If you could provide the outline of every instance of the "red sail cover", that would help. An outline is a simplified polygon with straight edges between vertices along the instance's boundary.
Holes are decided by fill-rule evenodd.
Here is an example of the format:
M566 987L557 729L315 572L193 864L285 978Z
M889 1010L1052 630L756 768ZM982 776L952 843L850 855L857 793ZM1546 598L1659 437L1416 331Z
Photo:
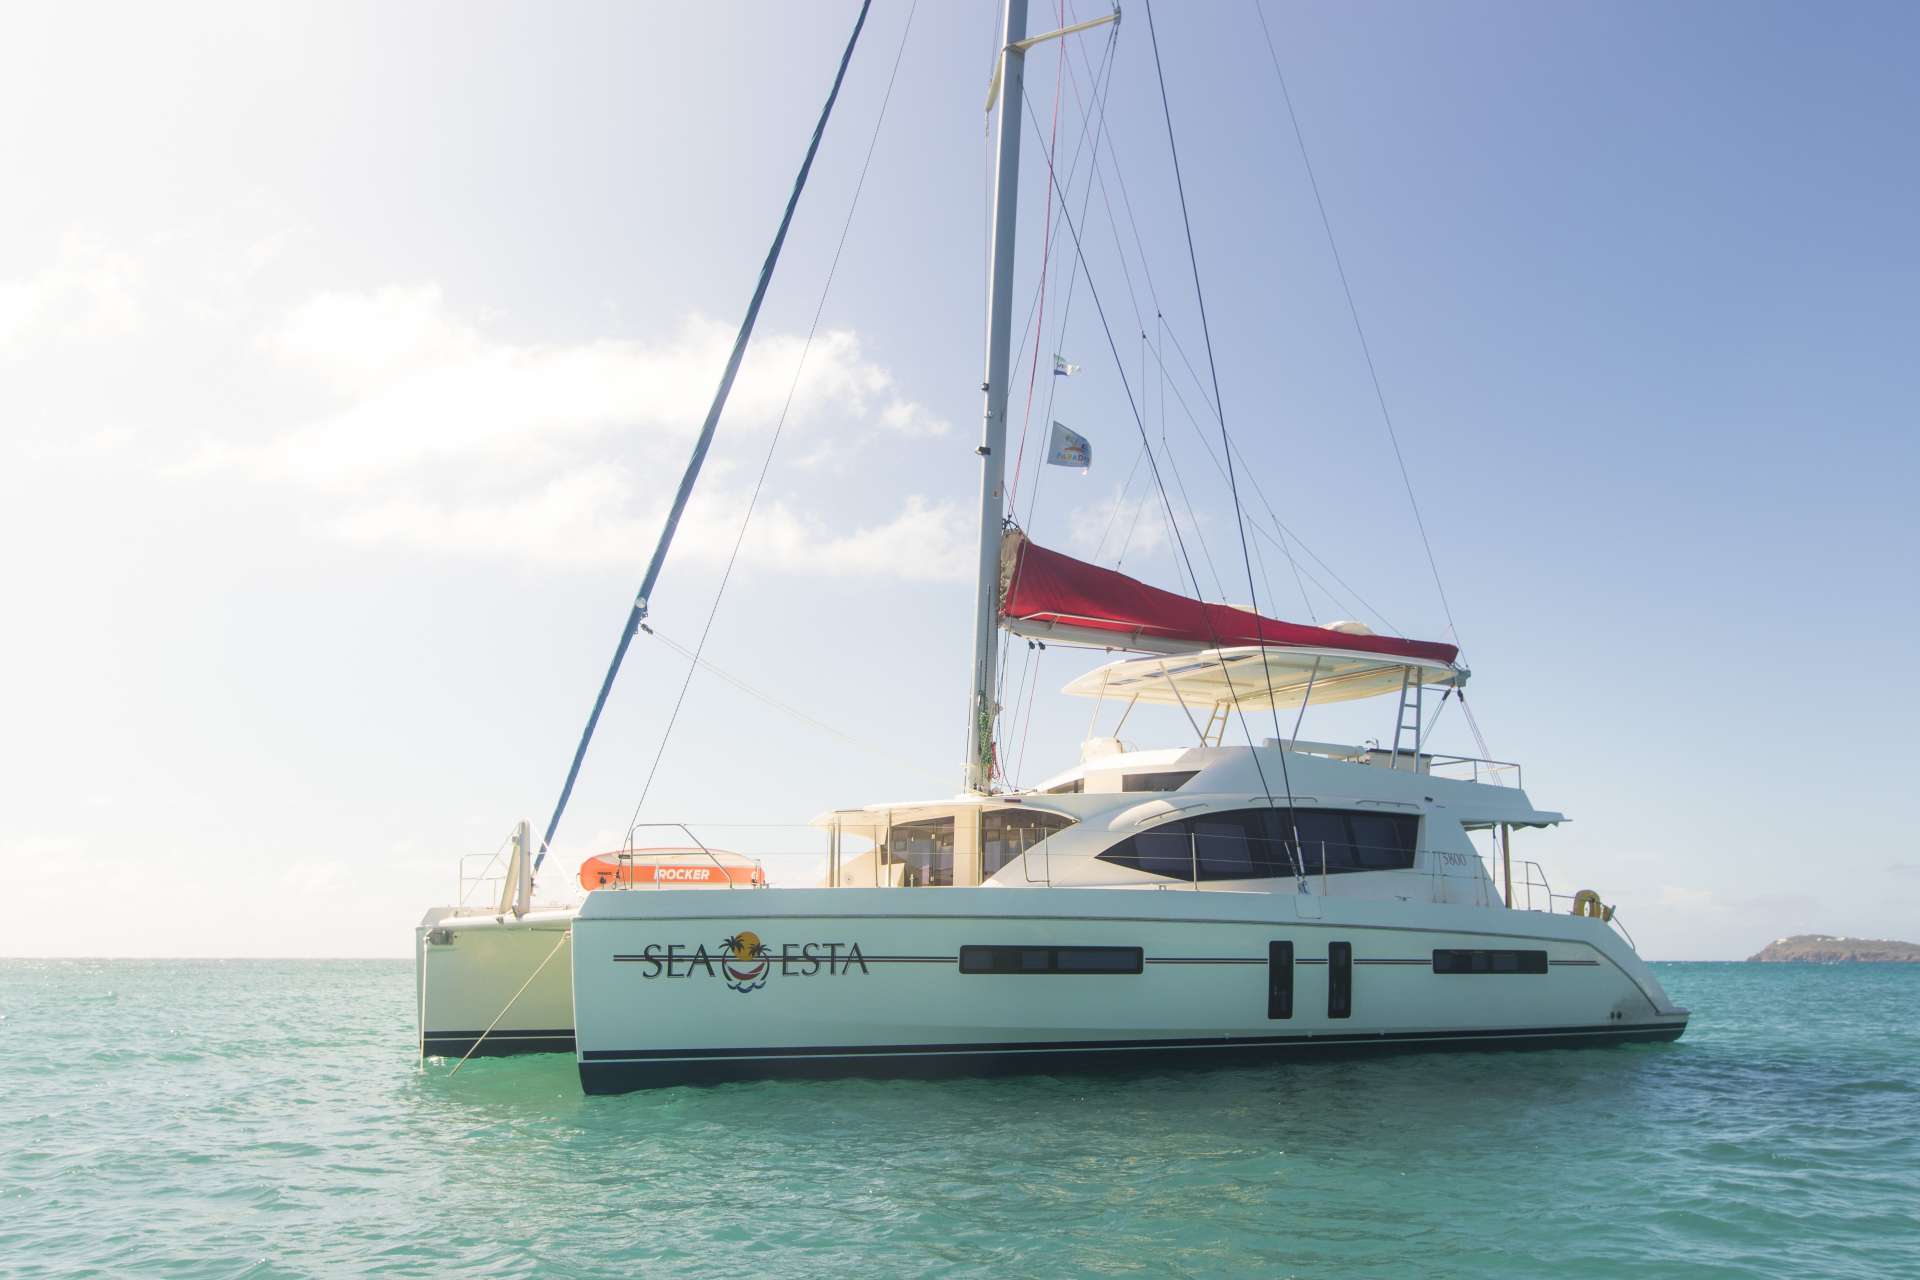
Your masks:
M1456 645L1372 635L1360 635L1272 619L1230 606L1205 603L1150 586L1118 572L1089 564L1041 547L1015 531L1003 551L1002 618L1113 633L1117 645L1125 646L1127 636L1212 647L1256 645L1339 649L1452 664L1459 653Z

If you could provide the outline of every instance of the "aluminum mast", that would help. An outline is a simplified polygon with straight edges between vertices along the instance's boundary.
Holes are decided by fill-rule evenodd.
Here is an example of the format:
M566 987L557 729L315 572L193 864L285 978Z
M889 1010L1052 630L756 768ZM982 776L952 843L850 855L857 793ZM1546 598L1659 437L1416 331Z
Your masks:
M1001 59L997 153L982 444L977 449L982 461L978 571L972 689L967 721L965 785L970 792L985 793L991 789L994 720L997 709L994 698L999 600L999 561L1005 511L1004 458L1006 436L1020 138L1022 118L1026 0L1007 0Z

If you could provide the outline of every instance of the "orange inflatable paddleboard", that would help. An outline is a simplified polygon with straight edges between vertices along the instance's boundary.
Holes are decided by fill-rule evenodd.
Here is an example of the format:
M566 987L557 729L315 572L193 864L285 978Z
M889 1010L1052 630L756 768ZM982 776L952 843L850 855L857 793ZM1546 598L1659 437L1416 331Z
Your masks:
M658 848L613 852L589 857L580 867L580 883L584 890L620 887L676 887L683 888L760 887L766 883L761 867L740 855L694 848Z

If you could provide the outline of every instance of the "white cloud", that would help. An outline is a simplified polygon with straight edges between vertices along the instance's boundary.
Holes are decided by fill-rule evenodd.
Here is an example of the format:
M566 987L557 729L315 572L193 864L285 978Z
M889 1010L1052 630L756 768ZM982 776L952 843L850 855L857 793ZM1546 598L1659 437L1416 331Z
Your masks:
M138 290L140 273L136 261L79 232L68 232L61 240L53 260L27 279L0 283L0 352L17 351L36 341L88 341L124 336L139 331L141 318Z
M84 429L60 430L45 428L35 432L23 432L15 443L21 456L37 461L93 461L120 454L130 447L138 435L136 429L122 425L88 430Z
M351 542L572 565L630 561L655 538L688 445L699 429L735 335L730 326L695 317L662 342L598 339L566 344L511 342L450 308L437 286L319 294L300 305L259 345L277 361L318 378L337 403L333 410L251 447L209 441L182 471L243 470L262 480L296 485L317 494L325 509L319 527ZM817 468L851 441L870 457L883 439L938 437L948 427L923 406L899 394L890 374L865 356L857 334L841 328L818 333L802 367L803 338L778 332L758 335L737 378L725 413L728 435L766 431L786 411L788 456ZM864 573L950 581L967 573L965 518L958 508L879 485L879 504L860 504L864 525L802 508L770 487L756 512L746 552L753 563L813 573ZM714 458L675 545L706 559L731 549L748 492L729 480L729 462Z
M1124 547L1128 555L1155 551L1167 541L1167 528L1164 508L1156 495L1128 498L1117 488L1105 498L1075 509L1070 518L1070 535L1077 548L1090 557L1111 561Z
M946 434L949 428L947 423L931 414L925 407L911 401L894 400L881 412L880 421L887 429L909 436L941 436Z

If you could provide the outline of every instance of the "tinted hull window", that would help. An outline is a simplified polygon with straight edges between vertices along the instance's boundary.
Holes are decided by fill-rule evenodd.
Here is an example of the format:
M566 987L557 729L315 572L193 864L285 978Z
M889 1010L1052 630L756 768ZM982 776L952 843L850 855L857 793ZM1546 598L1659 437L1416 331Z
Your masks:
M1289 941L1269 943L1268 964L1268 1019L1290 1019L1293 1013L1293 971L1294 967L1293 944Z
M1122 792L1169 792L1176 791L1197 775L1198 770L1132 774L1122 775Z
M1432 952L1432 967L1435 974L1505 974L1544 975L1548 973L1548 954L1543 950L1481 950L1437 949Z
M1352 944L1345 942L1331 942L1328 949L1328 1018L1333 1019L1342 1019L1351 1017L1352 1001Z
M961 947L959 955L959 971L964 974L1139 974L1143 972L1143 953L1140 947L1063 947L976 945Z

